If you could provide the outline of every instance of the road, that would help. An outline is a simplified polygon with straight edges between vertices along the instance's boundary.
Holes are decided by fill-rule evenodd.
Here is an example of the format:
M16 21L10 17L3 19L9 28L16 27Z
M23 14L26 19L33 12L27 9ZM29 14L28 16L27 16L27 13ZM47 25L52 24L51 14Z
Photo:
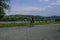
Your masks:
M0 28L0 40L60 40L60 24L51 24L47 25L37 25L39 26L35 25L37 26L27 27L18 27L6 28Z

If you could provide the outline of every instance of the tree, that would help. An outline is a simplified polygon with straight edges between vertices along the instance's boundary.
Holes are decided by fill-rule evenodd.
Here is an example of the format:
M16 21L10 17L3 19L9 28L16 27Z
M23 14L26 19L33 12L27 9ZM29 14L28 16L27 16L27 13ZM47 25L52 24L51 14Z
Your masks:
M5 14L5 10L8 9L9 9L9 5L7 3L11 0L0 0L0 19L2 19L3 18Z

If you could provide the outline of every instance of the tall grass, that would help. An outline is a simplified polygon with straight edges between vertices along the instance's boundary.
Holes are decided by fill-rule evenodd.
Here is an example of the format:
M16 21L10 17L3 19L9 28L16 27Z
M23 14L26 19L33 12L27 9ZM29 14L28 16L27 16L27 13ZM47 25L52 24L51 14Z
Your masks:
M38 22L34 23L30 24L32 23L0 23L0 28L9 27L18 27L25 26L36 25L40 25L51 24L60 24L60 22Z

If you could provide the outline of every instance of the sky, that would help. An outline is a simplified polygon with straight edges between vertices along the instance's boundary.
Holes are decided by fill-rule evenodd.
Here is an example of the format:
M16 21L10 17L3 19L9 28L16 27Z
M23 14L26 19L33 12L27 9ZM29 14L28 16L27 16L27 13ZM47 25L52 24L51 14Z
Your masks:
M22 15L34 15L47 16L60 16L60 0L10 0L9 6L10 4L10 9L6 11L6 15L17 15L15 14Z

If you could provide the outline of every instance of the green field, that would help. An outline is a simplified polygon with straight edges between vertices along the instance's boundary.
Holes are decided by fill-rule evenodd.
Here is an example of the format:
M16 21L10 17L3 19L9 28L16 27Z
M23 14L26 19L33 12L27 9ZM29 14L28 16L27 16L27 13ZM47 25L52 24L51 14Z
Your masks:
M34 23L30 24L32 23L0 23L0 28L9 27L17 27L24 26L22 27L26 26L35 25L41 25L52 24L60 24L60 22L38 22Z

